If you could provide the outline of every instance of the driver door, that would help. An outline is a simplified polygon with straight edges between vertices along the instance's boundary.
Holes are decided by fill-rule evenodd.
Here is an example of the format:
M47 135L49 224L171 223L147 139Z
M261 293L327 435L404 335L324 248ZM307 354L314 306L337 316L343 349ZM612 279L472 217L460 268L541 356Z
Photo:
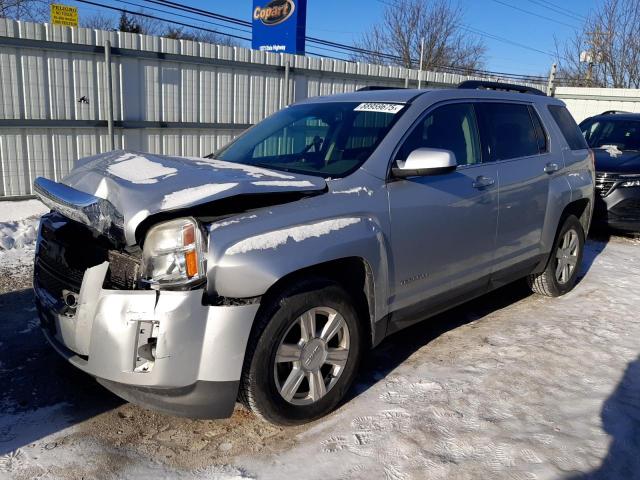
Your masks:
M452 303L455 299L486 290L494 256L498 215L498 173L495 163L482 163L482 153L474 106L470 103L452 103L432 109L414 126L393 160L406 160L409 153L418 148L432 148L449 150L455 154L458 166L456 170L448 173L392 180L388 184L390 210L392 266L390 270L390 308L399 327L404 323L412 323Z

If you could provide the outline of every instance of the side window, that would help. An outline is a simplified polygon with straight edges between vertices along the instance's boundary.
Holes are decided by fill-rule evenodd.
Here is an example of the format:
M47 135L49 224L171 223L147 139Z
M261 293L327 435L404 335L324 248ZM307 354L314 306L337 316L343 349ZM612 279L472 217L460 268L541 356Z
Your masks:
M545 131L539 116L536 111L533 107L529 106L530 115L533 121L538 145L539 153L548 153L548 144L547 135Z
M578 150L587 149L588 147L587 143L575 121L569 112L564 106L556 105L549 105L548 109L561 131L571 150Z
M476 107L478 112L481 134L488 158L492 161L504 160L535 155L539 154L539 146L536 131L527 105L506 103L478 103Z
M458 165L465 165L479 163L481 159L481 154L479 138L474 109L471 104L450 104L438 108L429 114L416 125L398 152L396 159L405 160L412 151L419 148L433 148L449 150L455 154Z

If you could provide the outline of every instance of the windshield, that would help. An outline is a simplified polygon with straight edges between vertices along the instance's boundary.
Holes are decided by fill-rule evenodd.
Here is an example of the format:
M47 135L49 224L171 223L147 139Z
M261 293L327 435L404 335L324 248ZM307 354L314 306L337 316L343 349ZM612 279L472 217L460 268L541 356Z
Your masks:
M233 142L210 156L225 161L325 177L343 177L353 172L365 162L404 111L404 105L384 103L335 102L298 105L283 109L259 123Z
M640 150L640 121L616 119L595 119L583 123L580 127L590 148L597 148L609 146L617 147L620 150Z

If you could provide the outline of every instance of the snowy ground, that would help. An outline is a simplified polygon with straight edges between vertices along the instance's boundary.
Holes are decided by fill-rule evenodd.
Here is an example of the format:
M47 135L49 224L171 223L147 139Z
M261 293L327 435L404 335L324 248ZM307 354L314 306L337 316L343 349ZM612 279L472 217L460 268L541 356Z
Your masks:
M231 419L223 421L194 421L165 416L123 403L83 374L73 369L48 348L38 330L29 282L29 245L0 252L0 479L178 478L235 479L244 478L368 479L457 478L573 479L577 478L640 479L640 241L619 236L588 241L583 279L573 292L559 300L531 296L519 285L507 287L389 338L367 358L351 398L337 412L309 426L283 430L261 422L239 407ZM7 228L26 233L35 221L15 215L0 218L0 232Z

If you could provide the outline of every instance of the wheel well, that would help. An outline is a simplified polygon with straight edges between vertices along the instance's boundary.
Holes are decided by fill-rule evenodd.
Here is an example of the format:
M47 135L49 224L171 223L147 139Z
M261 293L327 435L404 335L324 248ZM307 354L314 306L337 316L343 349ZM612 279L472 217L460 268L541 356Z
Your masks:
M586 236L588 232L590 224L591 217L590 206L590 202L588 198L583 198L570 203L565 208L562 215L560 223L569 215L575 215L579 220L583 227L585 235Z
M317 276L330 279L341 285L351 295L354 300L358 315L365 328L366 337L372 343L372 327L375 311L373 274L370 266L367 261L359 257L346 257L307 267L290 273L279 279L276 283L272 285L262 297L265 302L276 296L289 285L304 278L311 276Z

